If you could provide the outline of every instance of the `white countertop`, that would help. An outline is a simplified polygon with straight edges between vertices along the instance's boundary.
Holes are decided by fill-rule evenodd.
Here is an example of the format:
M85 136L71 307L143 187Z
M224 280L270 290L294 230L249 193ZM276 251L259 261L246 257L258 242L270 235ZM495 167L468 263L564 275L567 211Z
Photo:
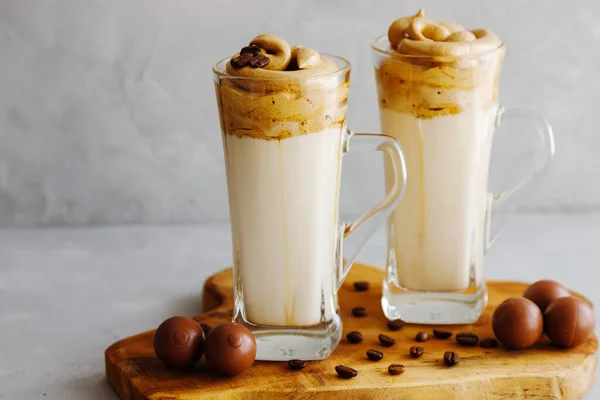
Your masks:
M38 399L93 400L116 399L104 378L104 349L114 341L157 326L162 320L175 314L194 315L201 312L201 289L205 278L231 264L229 225L155 226L72 229L0 230L0 399ZM556 279L600 304L599 276L600 256L600 214L572 214L568 215L518 215L509 223L486 259L487 278L532 281L544 278ZM362 261L383 267L385 255L384 233L380 230L358 257ZM587 398L600 400L600 390L597 384Z

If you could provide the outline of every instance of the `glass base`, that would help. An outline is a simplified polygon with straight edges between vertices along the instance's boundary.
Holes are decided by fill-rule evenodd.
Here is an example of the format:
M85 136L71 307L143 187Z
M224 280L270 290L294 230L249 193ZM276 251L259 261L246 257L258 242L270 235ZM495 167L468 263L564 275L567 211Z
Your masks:
M399 288L392 283L384 282L383 287L383 295L381 301L384 314L389 320L400 319L408 323L421 324L470 324L475 322L479 319L487 304L488 295L487 288L484 283L477 287L472 287L464 292L450 293L420 292Z
M322 360L328 358L337 347L341 339L342 331L342 322L339 313L331 320L311 327L277 327L256 325L244 320L241 314L234 318L234 322L242 324L252 332L256 340L257 349L256 360L273 361L288 361L293 359L310 360Z

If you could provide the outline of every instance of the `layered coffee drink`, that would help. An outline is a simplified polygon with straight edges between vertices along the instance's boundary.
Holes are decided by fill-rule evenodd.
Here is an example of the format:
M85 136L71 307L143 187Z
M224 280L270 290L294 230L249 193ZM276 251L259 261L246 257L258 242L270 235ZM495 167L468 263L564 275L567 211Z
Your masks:
M435 22L425 17L421 9L416 15L398 19L390 25L388 35L374 42L375 65L382 131L400 140L406 157L408 175L406 193L389 221L390 261L394 284L410 291L439 292L458 292L478 287L482 278L486 214L488 198L487 183L493 134L498 108L498 81L504 53L502 42L494 33L483 29L469 30L455 23ZM387 174L387 188L394 184L394 176Z
M234 253L236 296L241 296L243 319L252 324L277 327L312 326L331 319L336 312L334 270L339 243L338 203L343 137L345 132L349 74L339 74L339 66L335 61L310 48L299 46L292 47L284 40L272 34L262 34L223 63L220 78L216 80L216 89L223 134L226 163Z

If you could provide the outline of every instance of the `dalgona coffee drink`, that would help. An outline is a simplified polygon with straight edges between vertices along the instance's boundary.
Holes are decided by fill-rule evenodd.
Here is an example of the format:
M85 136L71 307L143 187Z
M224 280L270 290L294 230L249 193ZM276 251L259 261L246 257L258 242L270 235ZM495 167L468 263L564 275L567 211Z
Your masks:
M422 9L417 14L394 21L389 28L388 35L391 51L403 57L383 59L376 67L376 75L382 131L399 139L406 154L408 177L406 194L390 221L390 235L394 241L399 283L406 288L429 291L457 291L469 288L471 267L481 268L483 254L473 250L482 247L489 164L494 124L498 109L498 79L504 53L502 49L479 59L470 58L501 48L502 42L494 33L481 29L471 31L455 23L436 22L426 18ZM387 185L394 184L388 174Z
M498 103L499 78L506 47L497 35L486 29L469 29L453 22L439 22L427 17L422 9L414 15L400 18L391 23L386 34L375 40L372 44L382 131L400 140L405 153L407 165L406 193L388 222L388 257L387 274L383 287L382 305L387 318L416 323L470 323L478 319L487 301L487 291L483 274L484 255L497 235L499 219L492 223L492 215L506 215L515 205L512 195L538 181L545 173L554 153L551 129L544 119L522 111L503 110ZM494 131L505 121L511 119L528 124L543 150L541 159L532 160L534 171L528 171L514 187L500 193L489 193L488 180ZM388 188L398 182L388 173L385 180ZM502 214L493 212L501 203L503 208ZM392 171L388 163L385 173Z
M257 340L257 360L325 359L332 353L341 339L343 327L336 294L357 254L372 232L371 228L360 228L364 221L370 227L383 223L398 203L403 187L401 183L394 184L382 201L357 221L345 224L339 217L340 180L343 154L353 150L383 152L390 160L391 169L400 176L406 174L398 141L386 135L352 133L345 125L349 88L350 64L338 56L321 54L313 48L291 45L274 34L263 34L256 37L229 58L218 63L213 69L223 137L233 243L235 304L233 319L249 328ZM350 244L343 244L345 239L357 232L364 232Z

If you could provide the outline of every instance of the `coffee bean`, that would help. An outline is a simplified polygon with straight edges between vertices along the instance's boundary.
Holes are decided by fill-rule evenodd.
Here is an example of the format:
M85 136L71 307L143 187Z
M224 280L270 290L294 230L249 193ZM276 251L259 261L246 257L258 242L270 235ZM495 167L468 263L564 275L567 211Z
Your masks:
M381 344L382 345L386 347L390 347L394 345L396 343L395 339L383 334L379 334L379 336L378 337Z
M367 314L367 312L365 308L363 307L356 307L352 309L352 315L355 317L365 317Z
M259 46L255 45L249 45L251 46L246 46L241 49L240 54L242 55L246 54L250 54L251 56L255 56L259 54L261 49L260 48Z
M460 359L460 357L457 353L449 351L446 351L444 355L444 362L447 366L451 367L454 366L459 363Z
M434 329L433 332L433 333L436 338L443 339L447 339L451 337L452 336L452 332L448 331L443 331Z
M366 353L368 358L373 361L378 361L382 359L383 357L383 353L379 351L375 350L368 350Z
M390 375L399 375L405 372L406 368L403 365L399 364L392 364L388 367L388 371Z
M405 322L404 321L400 319L396 319L388 322L388 328L392 331L396 331L404 327L405 326Z
M358 282L354 282L354 286L355 290L359 292L363 292L368 290L370 286L370 283L366 281L356 281Z
M356 377L358 373L355 369L343 365L339 365L334 368L339 376L340 377L344 379L348 379Z
M456 342L461 345L466 346L476 346L479 341L479 337L475 334L471 333L460 333L456 335Z
M429 340L429 334L425 332L420 332L416 335L415 340L418 342L424 342L428 340Z
M422 356L424 354L424 350L422 347L416 346L412 346L409 351L410 355L414 358L418 358Z
M353 332L348 333L346 337L349 343L356 344L362 342L363 338L363 336L360 332L356 331L351 331Z
M249 64L250 59L245 57L239 56L235 57L234 57L230 60L230 64L234 67L232 68L239 69L244 67Z
M293 370L300 370L306 367L306 362L302 360L294 359L288 361L288 367Z
M200 324L206 336L211 332L212 328L209 324L203 323L201 324Z
M264 55L258 55L258 56L251 58L249 61L250 66L254 68L263 68L269 64L270 62L270 58Z
M481 340L480 345L483 348L494 348L498 347L498 341L494 338L486 338Z

